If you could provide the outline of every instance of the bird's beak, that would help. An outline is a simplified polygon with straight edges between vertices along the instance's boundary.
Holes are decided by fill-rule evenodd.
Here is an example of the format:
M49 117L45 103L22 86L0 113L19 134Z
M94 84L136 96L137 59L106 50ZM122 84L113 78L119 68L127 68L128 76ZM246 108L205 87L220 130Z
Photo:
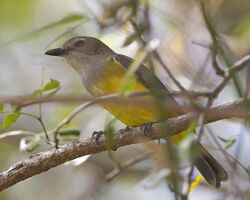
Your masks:
M51 49L45 52L46 55L55 56L63 56L64 55L68 52L67 49L63 48L54 48L56 49Z

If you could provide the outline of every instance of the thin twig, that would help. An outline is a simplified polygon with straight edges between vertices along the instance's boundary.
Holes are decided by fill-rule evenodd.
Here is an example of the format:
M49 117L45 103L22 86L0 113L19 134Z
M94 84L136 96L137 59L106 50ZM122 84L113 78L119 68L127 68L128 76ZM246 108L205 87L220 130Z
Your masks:
M237 73L243 69L248 66L250 66L250 55L247 55L245 56L236 62L233 66L229 68L226 74L226 75L217 86L213 91L211 94L212 96L217 97L219 93L223 90L226 85Z
M168 67L164 62L159 54L155 49L152 53L152 54L161 65L166 72L176 85L184 94L188 94L187 91L175 77L172 73L168 68ZM130 22L133 27L136 33L138 30L138 26L137 24L133 19L132 17L130 20ZM147 44L147 42L141 37L139 37L140 40L145 47Z
M58 136L60 129L64 127L65 125L69 124L72 119L82 111L87 108L94 103L89 103L87 104L83 104L74 109L67 117L60 122L52 132L52 134L54 134L55 149L56 148L58 148L58 142L59 144Z
M171 79L172 79L175 84L183 93L188 94L188 92L175 77L170 70L169 70L167 65L166 65L161 57L157 51L154 51L153 54L155 57L159 62L164 69L167 73Z
M216 59L217 59L217 55L219 54L220 49L220 45L219 43L217 31L216 32L215 26L212 22L211 17L205 4L205 1L203 0L199 0L199 2L203 18L208 31L209 32L212 39L213 44L210 46L212 62L214 69L217 75L224 77L225 73L224 71L219 65Z
M118 167L114 169L109 173L106 176L106 180L109 181L113 180L116 177L121 173L133 165L144 160L148 159L149 157L152 153L153 152L148 152L150 153L146 153L138 156L134 158L132 158L123 163L120 167L119 169Z
M240 162L228 153L222 146L218 141L218 139L217 139L209 128L207 128L208 132L215 143L219 149L222 153L227 162L230 166L232 168L234 168L234 164L235 163L239 165L244 171L245 169L245 171L250 178L250 169L249 169L246 167ZM234 163L231 162L231 160L235 162Z
M65 96L45 97L40 98L36 97L26 96L21 97L17 96L9 97L1 97L0 95L0 103L3 104L11 104L16 105L20 107L26 107L34 105L41 103L85 103L91 101L98 101L98 99L103 99L103 101L111 101L115 99L124 99L124 97L123 97L119 94L114 93L114 94L102 96L103 97L99 97L77 96ZM196 91L188 90L189 96L189 97L193 98L204 97L209 97L211 92L205 91ZM162 93L163 97L165 96L172 95L178 97L187 97L185 96L187 95L180 91L170 91ZM125 97L129 98L133 98L143 96L147 96L151 94L148 92L132 92Z

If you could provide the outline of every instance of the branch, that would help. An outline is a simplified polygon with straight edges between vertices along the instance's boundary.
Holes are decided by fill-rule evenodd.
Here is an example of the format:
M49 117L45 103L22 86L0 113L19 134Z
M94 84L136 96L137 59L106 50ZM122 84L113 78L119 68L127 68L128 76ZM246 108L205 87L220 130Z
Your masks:
M66 162L85 155L94 154L107 150L105 137L101 137L98 145L93 139L89 138L81 139L62 146L57 149L54 149L32 155L26 160L18 162L10 167L7 171L0 173L0 191L1 191L19 182L41 173ZM178 117L170 119L160 123L153 124L152 129L148 132L146 137L144 128L138 127L129 129L122 129L117 132L114 137L114 144L116 148L141 142L143 142L142 138L146 138L147 140L151 140L158 139L163 125L168 128L168 135L174 135L184 130L189 126L190 122L197 120L197 113L189 113ZM246 109L242 109L244 105L250 101L250 97L247 99L242 99L216 106L205 110L205 123L213 122L219 120L229 118L245 118L247 115Z

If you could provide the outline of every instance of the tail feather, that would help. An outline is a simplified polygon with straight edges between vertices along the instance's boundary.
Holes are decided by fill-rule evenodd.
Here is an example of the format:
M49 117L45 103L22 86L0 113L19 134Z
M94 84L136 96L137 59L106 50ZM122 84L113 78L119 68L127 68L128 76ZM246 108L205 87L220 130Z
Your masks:
M200 150L200 156L196 161L195 165L202 175L207 182L211 185L217 188L219 188L221 184L222 181L226 181L228 178L227 172L225 170L222 166L222 165L218 163L212 155L200 144L199 146Z

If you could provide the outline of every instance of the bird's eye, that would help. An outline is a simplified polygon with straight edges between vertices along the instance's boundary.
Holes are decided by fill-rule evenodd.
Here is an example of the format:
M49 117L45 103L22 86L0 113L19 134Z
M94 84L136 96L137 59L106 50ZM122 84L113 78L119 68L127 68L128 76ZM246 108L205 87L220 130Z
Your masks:
M84 40L80 40L76 42L75 46L78 47L83 47L85 45L85 41Z

